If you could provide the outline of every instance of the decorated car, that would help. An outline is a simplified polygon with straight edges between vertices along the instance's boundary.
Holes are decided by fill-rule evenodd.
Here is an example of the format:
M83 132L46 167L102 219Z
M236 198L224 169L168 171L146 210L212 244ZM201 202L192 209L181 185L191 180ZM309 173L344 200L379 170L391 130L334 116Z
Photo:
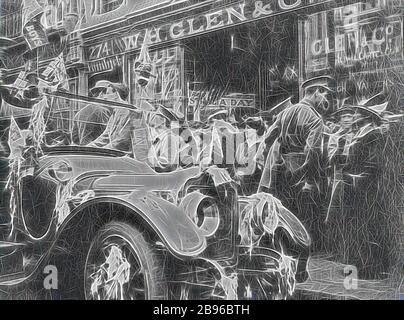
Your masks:
M9 133L9 173L4 194L9 211L9 219L2 231L3 240L0 244L0 261L1 265L0 288L34 284L43 277L44 267L55 266L58 277L57 296L61 298L116 299L285 299L293 295L296 283L307 278L306 266L309 255L310 237L300 221L274 197L268 193L243 194L227 168L214 165L178 167L169 172L158 172L146 161L139 160L134 153L116 150L105 147L82 146L63 143L48 144L46 136L38 138L38 131L21 129L11 117Z

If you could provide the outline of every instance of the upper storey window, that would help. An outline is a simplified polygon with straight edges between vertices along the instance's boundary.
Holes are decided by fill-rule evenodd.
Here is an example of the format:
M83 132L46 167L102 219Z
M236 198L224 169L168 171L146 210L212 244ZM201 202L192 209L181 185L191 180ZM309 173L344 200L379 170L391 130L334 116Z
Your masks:
M126 4L127 0L93 0L92 5L92 15L98 15L107 13L115 10L119 8L123 5Z
M56 26L62 24L66 16L70 14L76 14L80 19L84 14L84 0L47 0L44 4L44 11L43 24L47 27Z

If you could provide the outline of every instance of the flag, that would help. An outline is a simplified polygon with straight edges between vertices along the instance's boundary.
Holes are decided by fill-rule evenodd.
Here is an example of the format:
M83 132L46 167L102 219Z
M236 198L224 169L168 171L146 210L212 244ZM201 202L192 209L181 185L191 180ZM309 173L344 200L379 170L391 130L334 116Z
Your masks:
M9 133L9 142L12 142L9 144L13 144L20 141L23 137L20 129L14 118L15 117L11 117Z
M146 30L146 32L141 49L139 56L136 60L134 66L134 70L137 77L137 82L141 87L145 87L149 82L150 76L152 76L151 71L152 73L152 65L148 47L149 38L149 34Z
M9 132L8 143L10 148L10 152L9 159L16 159L22 157L22 149L24 148L25 144L25 140L20 128L19 127L13 116L12 115L10 123Z
M39 88L40 90L46 87L51 89L52 92L60 88L62 88L68 91L69 89L67 72L66 69L63 56L63 53L62 53L52 61L41 74L42 78L39 78Z
M16 89L18 90L16 94L17 97L22 97L23 92L26 87L27 87L28 83L28 82L26 79L26 71L23 70L22 72L21 70L18 76L14 82L12 86Z
M9 103L4 99L1 104L0 111L0 117L8 117L12 116L17 117L25 117L31 115L31 109L16 106ZM12 90L17 90L14 96L22 101L24 99L23 96L24 91L30 83L26 80L27 72L23 70L19 74L13 84L7 86L8 88L12 88Z
M38 154L41 150L41 145L43 142L45 135L46 127L46 123L45 114L49 109L46 97L44 97L41 101L34 105L32 109L32 116L31 116L29 128L32 132L33 143Z
M43 26L41 22L41 17L44 12L42 7L38 3L36 0L23 0L22 25L22 32L25 39L28 45L31 50L42 46L48 43L47 35Z
M16 89L25 89L28 84L27 80L26 79L26 71L23 70L22 72L21 70L18 76L14 82L13 85Z

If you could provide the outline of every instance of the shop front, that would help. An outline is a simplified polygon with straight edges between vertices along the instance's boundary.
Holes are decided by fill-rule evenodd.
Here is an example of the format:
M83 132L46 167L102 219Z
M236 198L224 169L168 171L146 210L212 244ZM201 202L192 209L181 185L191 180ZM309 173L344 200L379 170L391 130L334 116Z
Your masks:
M287 1L252 1L246 0L216 7L203 1L190 11L168 13L164 19L157 17L131 24L131 20L126 20L129 25L117 30L107 30L102 36L86 31L83 35L91 87L94 83L90 78L99 79L99 74L120 70L119 80L130 84L131 101L142 95L143 99L156 100L176 110L180 115L198 119L227 105L242 105L258 111L269 110L289 97L295 102L300 98L299 85L310 77L327 74L338 79L337 89L342 97L347 90L347 75L357 86L358 98L363 100L378 92L383 81L375 73L402 65L402 18L399 1L373 1L367 2L295 0ZM153 70L150 82L142 93L135 84L133 68L136 57L146 42L152 57ZM201 105L208 109L202 110Z
M338 108L340 107L343 99L353 95L355 104L367 100L383 91L396 91L394 83L398 80L397 75L403 72L403 30L402 1L366 1L340 6L331 10L326 10L309 15L306 20L301 22L302 26L301 38L304 42L302 50L300 69L303 78L307 78L320 75L331 74L337 78L337 90L340 96ZM395 105L398 101L392 101L391 105Z
M305 80L314 76L328 74L338 78L338 92L343 96L353 82L356 86L356 95L359 100L368 99L389 83L385 78L389 71L402 67L402 0L344 1L314 0L283 0L271 1L245 0L241 1L193 1L187 6L184 1L153 1L149 7L131 4L124 1L116 2L116 8L101 1L87 1L85 6L72 6L76 8L83 7L83 22L61 44L60 39L50 39L49 44L36 50L36 56L28 60L32 64L40 63L42 69L54 58L63 52L72 86L72 93L88 94L88 90L99 80L105 78L130 84L130 101L140 97L165 104L183 116L199 118L225 106L243 106L260 111L269 110L289 97L295 102L300 98L299 85ZM142 47L146 42L148 46L153 67L149 84L139 92L134 73L134 65ZM26 47L19 44L8 49L13 51L13 55L5 54L2 60L10 81L14 81L27 59L23 58ZM201 104L211 111L201 110ZM384 70L384 76L378 76Z
M214 113L223 110L228 110L228 120L239 123L243 117L252 116L262 111L269 110L277 104L286 99L292 97L295 102L298 98L298 48L297 44L298 26L294 14L286 14L211 33L200 37L184 40L186 51L186 76L188 83L189 107L196 111L191 113L199 117L199 120L204 120Z
M127 83L130 87L130 103L140 99L160 103L172 109L181 117L185 117L189 120L203 120L213 113L223 109L232 109L236 115L255 114L260 111L268 110L280 102L290 97L296 102L299 97L299 82L303 81L299 73L299 19L309 14L330 6L334 1L295 0L265 1L256 1L248 0L215 6L207 1L199 3L191 10L168 13L166 18L157 17L116 30L106 30L102 35L87 31L82 33L88 66L89 88L99 79L104 78ZM138 85L134 68L142 48L147 44L152 70L149 83L144 88Z

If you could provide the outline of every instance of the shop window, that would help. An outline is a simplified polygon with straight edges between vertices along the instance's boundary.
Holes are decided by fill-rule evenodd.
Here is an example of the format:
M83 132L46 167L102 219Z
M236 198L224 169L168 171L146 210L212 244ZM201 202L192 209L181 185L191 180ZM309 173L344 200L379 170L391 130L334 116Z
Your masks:
M394 2L369 1L355 3L325 11L312 14L303 19L300 24L300 55L302 80L308 79L315 76L333 74L338 76L336 87L338 95L338 108L342 105L344 99L349 92L355 92L356 102L364 101L382 92L385 88L391 73L385 70L391 70L402 65L403 53L403 31L402 27L403 21ZM349 88L351 83L354 88Z
M92 7L92 15L98 15L107 13L115 10L119 8L123 5L127 3L127 0L93 0Z
M232 121L232 114L237 122L244 117L253 115L258 110L268 110L290 97L296 98L298 87L298 64L297 66L298 48L297 41L289 40L297 38L298 30L295 18L291 16L274 17L268 20L263 20L255 23L237 27L194 39L187 39L184 45L187 49L185 57L186 80L189 85L189 100L195 110L190 117L194 116L202 121L214 113L227 110L228 119Z
M22 5L21 0L15 1L0 1L0 35L10 38L16 37L20 34L22 26L21 27L22 17Z
M68 0L67 7L67 12L70 13L78 13L78 4L79 0L70 0L69 2Z

